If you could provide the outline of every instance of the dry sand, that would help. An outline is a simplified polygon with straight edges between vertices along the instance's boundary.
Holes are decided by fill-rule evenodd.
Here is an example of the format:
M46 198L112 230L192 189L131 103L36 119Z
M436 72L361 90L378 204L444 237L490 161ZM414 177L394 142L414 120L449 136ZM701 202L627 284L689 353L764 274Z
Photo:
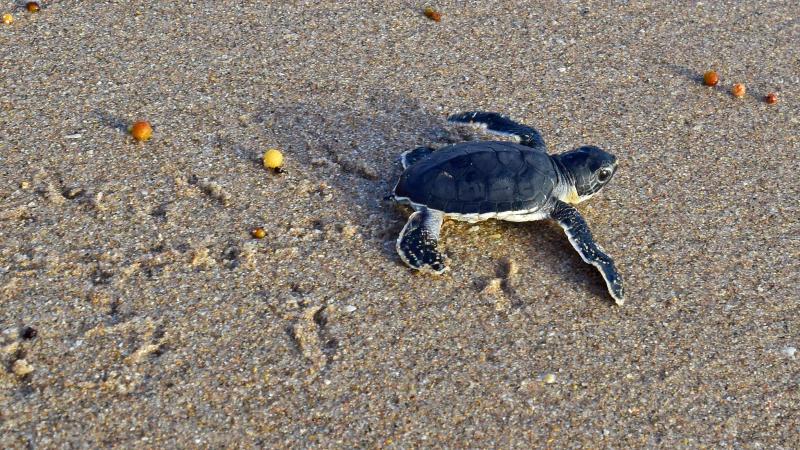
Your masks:
M521 2L436 2L443 21L428 21L419 2L52 1L34 16L16 2L0 2L17 20L0 28L0 359L0 448L81 447L438 447L684 447L791 448L800 440L799 302L800 218L798 207L800 12L796 2ZM452 269L442 278L415 274L402 266L393 243L409 212L384 201L400 172L398 153L418 145L484 137L446 126L447 114L472 109L495 110L540 128L553 153L589 143L606 147L621 160L621 171L605 192L579 208L626 278L627 304L615 307L595 270L581 262L558 227L548 223L445 223L444 240ZM270 146L284 149L287 174L277 175L260 168L258 158ZM136 144L124 130L135 119L148 119L156 130L151 142ZM697 80L707 68L716 68L723 78L718 88L703 87ZM727 91L736 81L748 85L748 96L736 100ZM780 103L767 106L761 96L777 90ZM261 225L267 238L254 240L248 231Z

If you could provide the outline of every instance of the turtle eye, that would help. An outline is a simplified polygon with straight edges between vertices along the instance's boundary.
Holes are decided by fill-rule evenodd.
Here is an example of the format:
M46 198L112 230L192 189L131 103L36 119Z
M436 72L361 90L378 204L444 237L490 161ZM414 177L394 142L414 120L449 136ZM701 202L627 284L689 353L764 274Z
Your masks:
M612 170L609 168L603 168L598 171L598 173L597 178L599 182L605 182L609 180L612 174Z

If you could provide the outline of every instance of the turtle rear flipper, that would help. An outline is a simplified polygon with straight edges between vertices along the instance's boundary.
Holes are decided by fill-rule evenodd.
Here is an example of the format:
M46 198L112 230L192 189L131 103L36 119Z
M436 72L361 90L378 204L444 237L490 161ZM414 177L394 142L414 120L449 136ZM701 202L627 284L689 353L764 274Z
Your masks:
M570 242L585 262L593 265L599 270L605 281L609 292L614 299L617 305L622 305L624 301L624 294L623 281L616 268L613 259L595 242L587 224L578 211L573 207L558 200L550 215L565 231Z
M438 249L438 242L439 234L443 220L443 213L423 208L410 216L397 241L396 246L399 255L405 264L414 269L429 271L439 274L446 270L444 255Z
M488 132L501 135L513 136L519 139L520 144L545 151L545 143L540 133L532 127L520 124L502 115L493 112L472 111L453 115L448 118L448 122L460 124L470 124L484 126Z
M425 158L435 151L433 148L429 147L422 146L415 149L404 152L401 156L401 163L404 169L406 169L417 162Z

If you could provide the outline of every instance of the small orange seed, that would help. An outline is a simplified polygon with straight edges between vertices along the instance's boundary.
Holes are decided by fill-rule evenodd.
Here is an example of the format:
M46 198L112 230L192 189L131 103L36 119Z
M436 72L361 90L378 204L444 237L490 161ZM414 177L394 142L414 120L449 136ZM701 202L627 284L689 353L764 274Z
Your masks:
M711 70L705 73L703 77L704 84L708 86L715 86L718 84L719 80L718 74L715 71Z
M778 97L776 93L770 93L766 96L765 97L765 102L769 104L773 104L777 103L778 99Z
M37 2L33 1L31 1L26 3L26 7L29 12L34 13L39 12L40 10L40 6Z
M440 22L442 14L431 7L426 7L423 12L426 17L436 22Z
M742 97L745 95L746 91L745 85L741 83L738 83L733 85L731 92L732 95L736 97Z
M255 238L258 239L262 239L266 236L266 232L264 228L260 227L256 227L251 231L251 235Z
M265 152L263 159L263 164L266 168L271 169L277 169L281 167L283 163L283 154L279 150L275 149L270 149Z
M145 141L149 140L152 136L153 130L149 122L145 121L137 121L131 126L130 132L133 138L138 141Z
M2 22L7 25L13 23L14 19L13 15L9 13L5 13L2 17Z

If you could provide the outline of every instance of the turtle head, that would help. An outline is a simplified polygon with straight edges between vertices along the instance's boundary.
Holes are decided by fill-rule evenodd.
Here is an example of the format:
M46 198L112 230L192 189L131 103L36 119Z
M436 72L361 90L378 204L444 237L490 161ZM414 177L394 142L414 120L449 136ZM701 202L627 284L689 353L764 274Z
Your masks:
M564 189L563 200L569 203L578 203L590 198L599 191L612 179L617 167L617 160L615 156L595 146L583 146L576 149L554 156L561 164L571 185L568 189Z

